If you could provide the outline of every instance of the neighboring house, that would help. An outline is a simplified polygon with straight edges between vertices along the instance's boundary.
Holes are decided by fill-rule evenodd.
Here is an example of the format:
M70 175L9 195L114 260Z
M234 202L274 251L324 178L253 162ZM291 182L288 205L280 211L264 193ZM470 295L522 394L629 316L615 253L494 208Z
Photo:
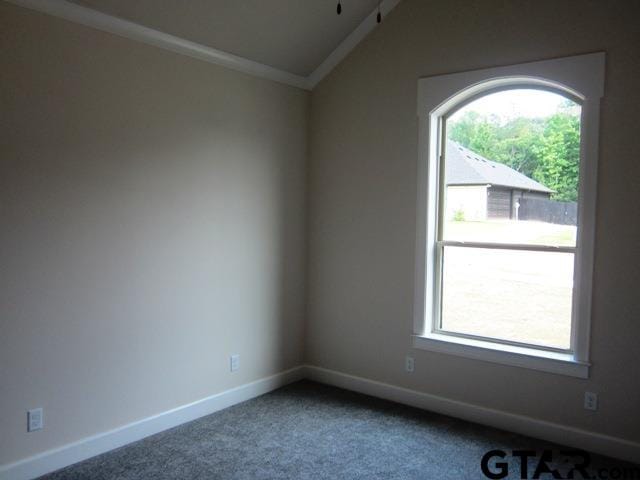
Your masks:
M518 219L519 198L539 198L548 199L553 191L545 186L507 166L487 159L451 140L447 140L445 156L447 192L445 218L450 219L462 217L466 220L479 221L489 218Z

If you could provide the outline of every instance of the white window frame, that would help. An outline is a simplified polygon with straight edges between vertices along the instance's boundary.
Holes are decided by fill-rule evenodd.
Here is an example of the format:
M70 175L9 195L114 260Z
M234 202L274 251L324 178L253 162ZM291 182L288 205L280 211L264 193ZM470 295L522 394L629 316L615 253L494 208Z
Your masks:
M422 78L418 82L419 149L416 262L413 347L480 360L584 378L589 376L589 347L595 224L600 100L604 92L605 53L596 53L557 59ZM477 98L493 92L512 88L536 88L559 93L581 104L580 159L577 238L574 261L574 284L570 349L562 350L493 339L454 334L439 330L439 281L442 266L439 264L437 230L441 188L440 155L443 144L443 126L446 115Z

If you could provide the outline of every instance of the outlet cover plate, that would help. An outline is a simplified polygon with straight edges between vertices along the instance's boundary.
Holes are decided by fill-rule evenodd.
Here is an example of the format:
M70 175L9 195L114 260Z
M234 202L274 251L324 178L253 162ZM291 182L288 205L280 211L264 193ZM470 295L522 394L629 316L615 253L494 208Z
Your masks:
M415 369L415 361L413 357L407 356L405 358L405 368L406 372L411 373L413 373Z
M584 399L584 407L585 409L594 411L597 410L598 406L598 394L593 392L585 392Z
M235 354L230 356L230 372L234 372L238 370L240 365L240 356L239 354Z
M43 429L43 408L37 408L35 409L28 410L27 414L28 426L27 431L31 432Z

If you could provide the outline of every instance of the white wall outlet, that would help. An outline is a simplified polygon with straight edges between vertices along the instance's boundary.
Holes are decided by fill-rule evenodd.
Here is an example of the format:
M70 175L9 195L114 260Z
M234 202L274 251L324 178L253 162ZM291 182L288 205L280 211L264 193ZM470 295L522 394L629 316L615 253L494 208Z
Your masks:
M405 358L405 368L406 372L413 373L415 369L415 362L413 357L407 356Z
M230 356L230 372L234 372L238 370L240 366L240 355L236 354Z
M585 392L584 397L584 408L588 410L597 410L598 406L598 394L593 392Z
M31 432L43 429L43 408L35 408L37 409L28 410L27 414L28 426L27 431Z

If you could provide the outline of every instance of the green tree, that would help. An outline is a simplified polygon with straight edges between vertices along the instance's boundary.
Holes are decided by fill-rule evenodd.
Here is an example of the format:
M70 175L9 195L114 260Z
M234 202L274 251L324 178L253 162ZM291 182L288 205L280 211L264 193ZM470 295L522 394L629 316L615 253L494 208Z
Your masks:
M552 197L558 200L577 200L579 157L579 122L578 109L573 102L568 101L560 107L558 113L546 118L518 117L503 123L495 116L484 116L472 111L466 112L456 121L449 125L449 138L489 159L506 165L554 190Z
M461 119L451 125L450 137L462 145L485 157L490 158L496 153L495 147L496 143L496 128L498 124L496 117L484 117L473 111L464 113Z
M519 172L533 179L533 175L538 165L538 159L535 151L535 147L539 140L544 128L543 122L538 119L533 119L521 117L511 120L503 125L496 127L497 133L497 143L494 148L494 156L493 160L507 165Z
M579 117L561 112L548 118L545 127L540 143L535 146L538 157L538 165L534 173L534 179L554 190L553 199L568 201L576 201L578 195L580 135Z

